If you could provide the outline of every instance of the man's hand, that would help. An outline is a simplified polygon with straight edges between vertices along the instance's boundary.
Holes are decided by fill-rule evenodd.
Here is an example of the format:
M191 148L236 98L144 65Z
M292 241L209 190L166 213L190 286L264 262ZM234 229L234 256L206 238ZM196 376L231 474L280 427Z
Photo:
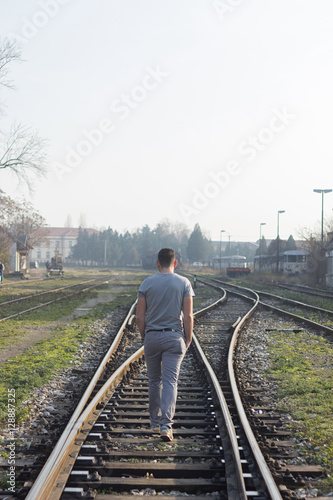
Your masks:
M188 349L191 343L192 339L188 340L189 339L185 339L186 350L187 349Z
M145 298L141 297L138 298L138 299L136 311L136 323L138 327L142 340L144 340L145 332L145 320L146 306L146 302Z
M185 342L187 350L190 345L192 340L193 322L193 298L190 296L183 298L183 318L185 334Z

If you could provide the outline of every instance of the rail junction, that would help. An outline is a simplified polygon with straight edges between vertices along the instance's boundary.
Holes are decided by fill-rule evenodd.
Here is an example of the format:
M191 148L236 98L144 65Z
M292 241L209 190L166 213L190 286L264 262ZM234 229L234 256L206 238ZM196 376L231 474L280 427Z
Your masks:
M135 302L131 308L111 346L102 361L61 437L38 476L34 477L33 469L25 472L25 485L18 497L10 496L5 498L26 498L30 500L47 500L83 498L101 500L121 500L133 495L158 496L168 499L184 496L200 499L208 495L223 499L241 500L250 499L295 499L293 488L304 481L304 477L321 474L320 468L308 466L298 467L282 467L278 465L278 458L292 456L289 432L282 427L279 413L262 400L256 387L248 387L246 396L239 394L235 364L235 353L240 333L249 318L262 304L257 292L220 283L215 280L201 284L215 287L221 296L217 301L195 313L195 335L181 369L174 427L174 441L165 444L150 430L148 410L148 387L143 350L135 324Z

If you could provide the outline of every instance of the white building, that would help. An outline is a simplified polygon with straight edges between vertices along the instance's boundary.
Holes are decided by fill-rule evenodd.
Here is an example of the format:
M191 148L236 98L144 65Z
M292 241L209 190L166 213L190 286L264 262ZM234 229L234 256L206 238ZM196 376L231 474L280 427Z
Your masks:
M55 250L63 256L63 260L64 264L71 254L72 248L76 245L80 229L78 228L54 227L48 227L46 235L43 242L31 250L30 255L30 261L37 261L39 264L48 262L55 254ZM83 231L87 231L89 235L94 233L99 234L98 230L90 228L84 228Z

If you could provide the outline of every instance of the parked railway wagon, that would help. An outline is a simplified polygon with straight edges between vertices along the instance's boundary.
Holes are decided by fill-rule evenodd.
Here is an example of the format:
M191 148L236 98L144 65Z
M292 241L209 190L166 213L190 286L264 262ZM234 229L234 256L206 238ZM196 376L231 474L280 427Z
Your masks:
M290 275L296 275L305 273L307 270L307 262L308 252L303 250L291 250L283 252L283 274Z
M228 256L223 256L221 259L217 258L213 259L213 269L219 269L224 272L226 272L227 276L233 277L245 275L250 274L251 270L248 266L245 256L235 255Z
M303 250L290 250L279 253L278 265L279 273L283 273L285 275L297 275L305 273L308 271L308 252ZM265 254L267 255L255 256L254 261L255 271L263 271L267 272L276 273L277 267L277 254Z
M226 273L228 277L239 277L248 275L251 271L247 264L245 256L241 256L237 255L239 256L232 256L228 263L228 265L226 269Z

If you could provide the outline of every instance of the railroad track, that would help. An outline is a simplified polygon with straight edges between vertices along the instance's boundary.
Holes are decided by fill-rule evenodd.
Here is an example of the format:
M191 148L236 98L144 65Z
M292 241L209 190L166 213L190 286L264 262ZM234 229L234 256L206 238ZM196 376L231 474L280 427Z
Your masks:
M67 426L65 431L35 482L27 481L25 488L27 500L79 498L115 499L116 493L123 499L130 493L163 494L174 497L184 493L197 498L209 493L219 497L237 500L245 498L278 499L282 497L251 432L251 428L245 429L240 409L242 405L235 385L231 347L227 361L228 345L236 342L234 335L253 311L257 302L256 296L225 300L228 296L221 290L222 297L212 307L197 312L195 330L199 335L195 337L182 365L174 428L175 439L170 443L164 443L151 433L148 415L147 381L143 353L138 334L133 328L133 305L115 340ZM214 362L223 355L225 360L213 369L207 361L209 357ZM218 352L209 353L211 346L221 344L221 340L224 345ZM219 370L219 381L213 370Z
M26 295L8 300L0 301L0 322L8 320L22 315L37 309L45 307L62 300L68 299L78 294L86 292L104 284L106 279L102 277L97 279L92 279L69 285L55 288L50 290L46 290L32 294ZM53 295L57 295L54 299ZM50 295L53 298L50 300Z
M278 288L287 290L305 295L309 295L327 299L332 299L333 297L333 292L329 290L320 289L307 286L303 285L287 285L277 284L277 283L273 285L268 285L274 288ZM267 286L267 284L264 285Z
M283 498L298 498L291 492L298 488L302 488L308 484L311 488L311 478L316 479L324 477L322 467L305 463L299 464L295 450L295 442L289 429L288 417L276 409L274 398L272 398L270 386L264 387L256 377L252 377L252 373L247 370L243 371L238 369L238 365L235 360L236 378L247 417L264 456L269 466L273 476L279 484ZM310 332L325 336L332 340L333 330L327 324L314 321L304 317L304 311L314 311L319 314L322 321L331 320L332 312L313 307L306 304L261 292L257 292L260 296L257 315L259 322L264 321L266 311L287 319L290 326L285 331L290 333L305 329ZM253 291L230 283L223 283L229 294L244 294L250 297ZM239 336L240 340L236 348L235 359L237 359L237 351L243 347L243 341L246 345L246 334L241 331ZM274 316L270 315L270 322L273 330L280 330L274 321ZM303 310L302 316L295 313ZM220 283L220 280L212 280L216 283ZM294 312L289 311L291 306Z
M271 311L288 318L307 325L317 330L321 330L329 334L333 334L333 330L332 326L333 322L333 311L315 306L309 304L279 296L267 292L257 291L256 292L259 298L259 305ZM232 292L246 294L250 296L254 291L231 283L226 283L218 279L213 279L212 281L221 285L222 284L231 294ZM317 320L311 319L315 315Z
M321 473L319 469L304 466L292 468L277 466L278 458L292 456L290 434L282 425L280 415L261 395L257 387L247 386L245 397L238 394L233 355L239 333L246 320L258 307L259 298L252 290L234 290L227 292L220 289L221 299L211 307L196 312L195 337L182 365L174 428L174 442L165 444L151 432L148 414L148 387L142 347L133 323L134 304L59 441L35 482L30 471L26 472L27 481L20 497L30 500L47 500L79 498L94 498L98 500L123 499L129 495L138 494L166 496L188 495L197 498L207 494L235 500L246 498L269 499L294 499L291 489L302 483L301 475Z
M51 277L35 278L29 277L29 279L23 279L20 281L10 280L6 280L1 284L0 291L4 291L6 292L12 290L30 288L32 284L35 284L39 282L44 282L56 280L56 279L60 277Z

